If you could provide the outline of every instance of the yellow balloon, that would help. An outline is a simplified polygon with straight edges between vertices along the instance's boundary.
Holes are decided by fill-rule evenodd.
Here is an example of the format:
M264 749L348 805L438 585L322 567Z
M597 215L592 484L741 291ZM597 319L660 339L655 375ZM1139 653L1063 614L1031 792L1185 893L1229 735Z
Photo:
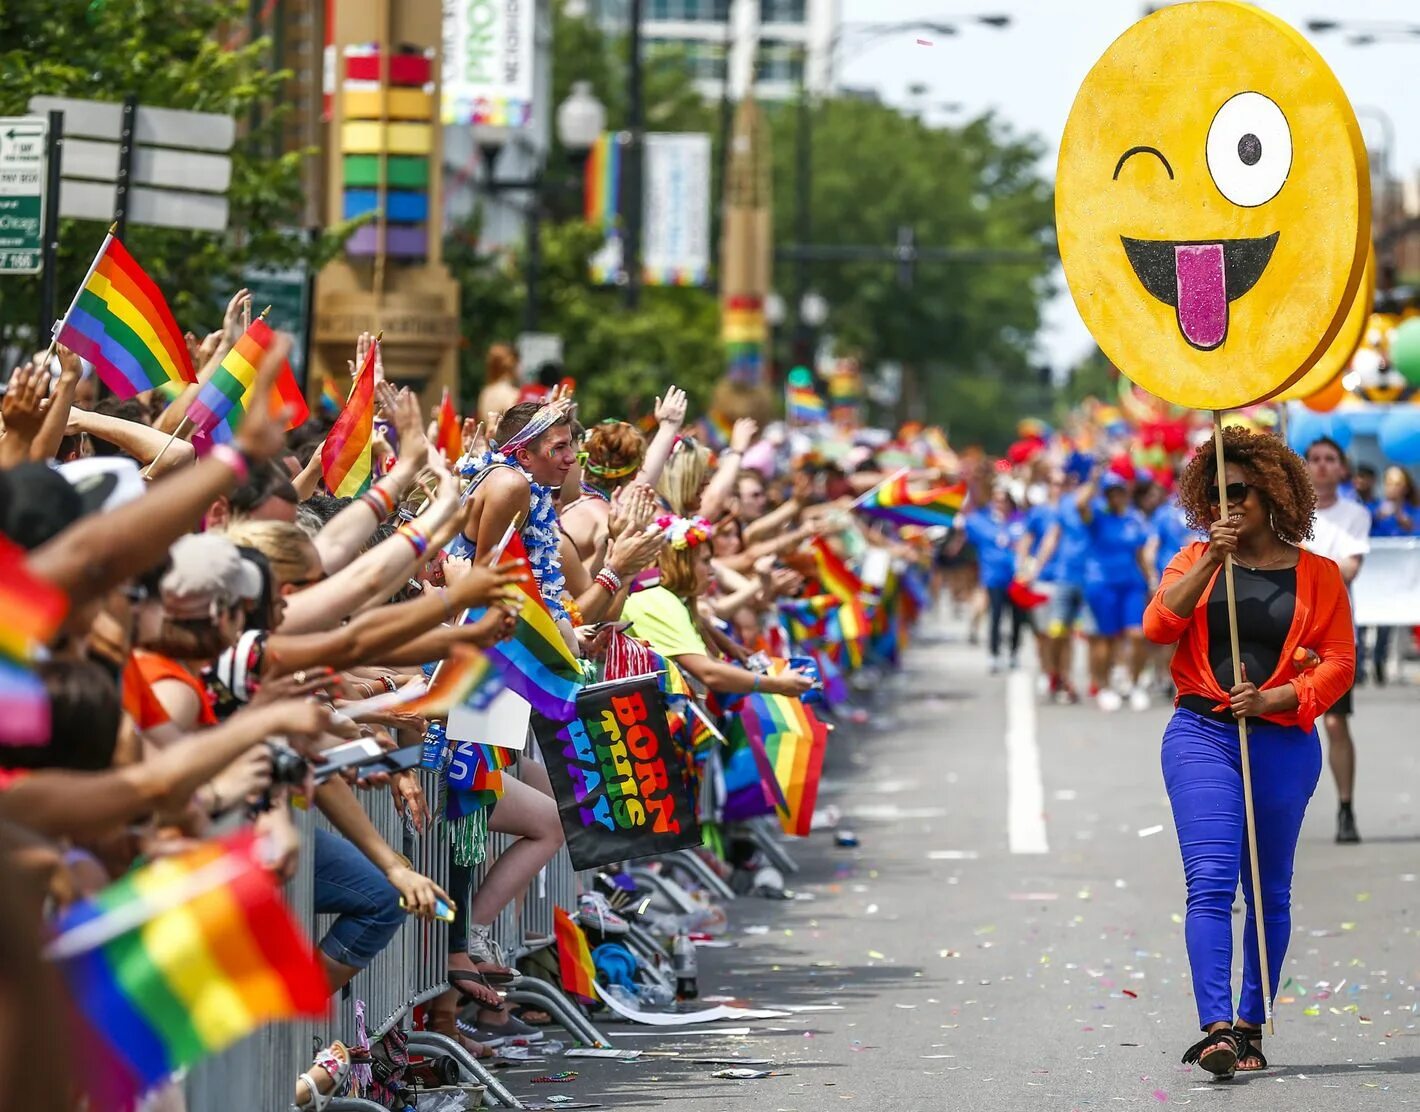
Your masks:
M1368 252L1361 286L1331 345L1319 360L1297 381L1276 395L1270 400L1281 401L1311 398L1345 370L1363 340L1373 307L1375 284L1375 256L1373 246Z
M1062 138L1056 185L1057 234L1066 278L1083 321L1112 363L1149 393L1181 405L1208 410L1257 403L1298 380L1329 350L1361 285L1371 226L1367 156L1354 112L1334 74L1306 39L1278 18L1236 0L1200 0L1163 8L1128 28L1093 66L1076 96Z

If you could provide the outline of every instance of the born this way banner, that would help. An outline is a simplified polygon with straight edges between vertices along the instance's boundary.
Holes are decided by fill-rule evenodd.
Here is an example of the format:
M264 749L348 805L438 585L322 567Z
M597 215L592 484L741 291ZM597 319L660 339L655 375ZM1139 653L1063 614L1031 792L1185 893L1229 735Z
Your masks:
M680 749L671 738L663 699L655 674L585 687L577 698L577 717L565 724L534 714L531 722L553 786L573 867L581 870L699 845L702 837Z

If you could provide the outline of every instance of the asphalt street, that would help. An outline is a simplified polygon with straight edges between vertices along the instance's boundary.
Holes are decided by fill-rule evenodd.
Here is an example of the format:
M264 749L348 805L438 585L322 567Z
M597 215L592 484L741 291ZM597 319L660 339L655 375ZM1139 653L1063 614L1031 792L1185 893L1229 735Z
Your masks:
M1416 917L1420 867L1420 685L1362 689L1357 701L1359 847L1334 845L1335 790L1325 771L1301 835L1293 902L1293 933L1276 1010L1276 1035L1264 1044L1274 1068L1221 1085L1178 1059L1198 1036L1184 948L1182 872L1157 757L1168 708L1104 715L1092 707L1037 706L1029 675L988 677L983 654L943 623L927 629L882 700L895 720L885 729L833 736L821 803L839 807L862 846L837 850L826 831L792 844L802 870L789 881L800 898L785 903L744 897L730 906L732 949L700 950L700 993L750 1006L799 1008L790 1018L752 1021L743 1037L700 1027L631 1036L625 1024L606 1024L619 1046L645 1052L636 1062L553 1059L505 1074L517 1092L534 1101L556 1094L615 1108L812 1110L845 1107L880 1109L1073 1109L1194 1104L1209 1108L1337 1110L1420 1105L1420 951ZM713 1079L719 1065L689 1062L695 1055L769 1058L776 1076L756 1080ZM569 1084L528 1084L531 1077L562 1069L578 1071Z

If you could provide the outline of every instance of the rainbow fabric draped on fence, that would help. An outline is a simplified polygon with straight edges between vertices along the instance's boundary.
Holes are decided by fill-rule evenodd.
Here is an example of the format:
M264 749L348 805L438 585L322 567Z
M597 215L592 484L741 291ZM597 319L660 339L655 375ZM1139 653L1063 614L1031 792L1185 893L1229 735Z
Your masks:
M197 381L186 343L160 291L111 231L104 241L58 330L57 341L92 363L101 380L118 396L125 398L172 383L191 383Z
M577 660L571 653L532 576L528 575L518 586L522 596L522 605L512 637L487 648L486 654L500 670L506 686L526 700L540 715L565 723L576 716L577 695L583 683L583 674ZM504 560L522 559L527 564L528 558L521 536L514 532L504 554ZM466 621L477 621L488 610L481 608L468 611Z
M258 370L276 336L262 317L254 320L193 400L187 415L199 433L206 432L215 441L228 441L235 434L250 405ZM288 406L291 411L285 424L288 430L296 428L309 417L309 409L288 362L284 363L269 401L273 414Z
M324 1016L329 1002L329 985L311 943L299 931L282 901L277 880L256 862L256 837L247 833L152 862L69 909L57 923L58 934L46 952L58 964L86 1033L84 1074L90 1083L107 1090L95 1106L105 1107L116 1093L141 1093L178 1070L220 1050L267 1023L299 1016Z

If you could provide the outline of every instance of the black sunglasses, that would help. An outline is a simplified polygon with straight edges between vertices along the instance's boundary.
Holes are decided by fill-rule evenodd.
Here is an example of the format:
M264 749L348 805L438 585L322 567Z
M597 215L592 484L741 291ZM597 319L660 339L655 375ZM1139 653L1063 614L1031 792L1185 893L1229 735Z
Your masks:
M1227 501L1230 506L1241 504L1247 498L1250 487L1246 482L1227 483L1226 490ZM1220 505L1220 490L1215 484L1207 489L1208 504L1215 505Z

